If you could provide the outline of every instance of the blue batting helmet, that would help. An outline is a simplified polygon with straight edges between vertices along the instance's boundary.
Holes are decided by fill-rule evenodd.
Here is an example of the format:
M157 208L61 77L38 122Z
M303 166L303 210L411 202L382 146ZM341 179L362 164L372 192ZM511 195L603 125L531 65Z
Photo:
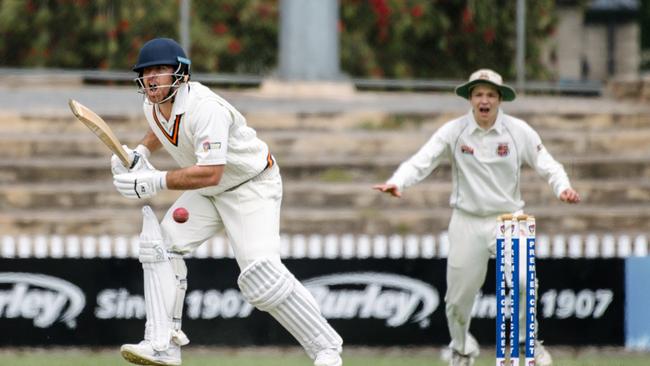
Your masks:
M139 53L138 59L136 65L131 69L134 71L141 74L145 68L150 66L167 65L176 67L181 66L181 73L189 75L189 71L191 62L187 57L181 46L174 40L167 38L156 38L145 43L142 47Z

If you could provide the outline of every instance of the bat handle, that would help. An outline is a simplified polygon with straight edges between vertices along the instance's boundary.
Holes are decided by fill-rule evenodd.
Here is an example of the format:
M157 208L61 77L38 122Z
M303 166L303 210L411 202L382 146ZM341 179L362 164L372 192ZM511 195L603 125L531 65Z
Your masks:
M133 160L129 163L131 164L125 164L125 166L128 165L129 170L133 169L137 164L142 157L141 156L139 153L134 151L133 154Z

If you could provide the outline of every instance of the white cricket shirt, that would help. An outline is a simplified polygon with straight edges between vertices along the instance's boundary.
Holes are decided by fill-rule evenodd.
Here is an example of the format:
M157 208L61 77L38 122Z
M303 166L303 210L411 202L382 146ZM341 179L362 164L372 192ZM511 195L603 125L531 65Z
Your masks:
M524 121L507 115L500 109L495 123L489 130L482 129L475 120L472 111L457 119L448 122L438 129L423 147L409 159L402 163L387 183L394 184L401 190L417 183L426 177L445 159L451 162L453 188L449 205L474 215L483 216L514 212L523 209L525 202L521 199L520 184L521 167L524 163L535 169L550 185L557 197L566 189L570 187L570 182L562 165L555 161L542 144L539 135Z
M214 195L245 182L263 171L267 164L268 146L256 136L256 131L247 126L245 118L230 104L206 87L197 82L189 82L180 87L175 97L170 119L166 120L156 107L145 98L143 106L145 116L152 130L165 148L181 168L197 165L226 165L220 183L216 186L202 188L198 190L203 195Z

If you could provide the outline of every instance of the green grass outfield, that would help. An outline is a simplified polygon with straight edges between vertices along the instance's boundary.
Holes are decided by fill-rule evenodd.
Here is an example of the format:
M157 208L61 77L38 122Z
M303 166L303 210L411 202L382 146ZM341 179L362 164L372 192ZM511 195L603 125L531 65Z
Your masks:
M311 366L311 361L304 355L295 349L260 348L209 348L187 347L183 355L183 366ZM130 365L120 357L117 346L115 349L100 349L30 348L0 348L0 366L101 366ZM440 360L440 349L408 348L390 348L378 349L349 347L344 354L344 366L445 366L446 362ZM575 349L562 348L553 351L556 366L650 366L650 353L628 352L618 348L601 349L597 348L583 349ZM480 357L474 366L491 366L495 364L493 356L485 349Z

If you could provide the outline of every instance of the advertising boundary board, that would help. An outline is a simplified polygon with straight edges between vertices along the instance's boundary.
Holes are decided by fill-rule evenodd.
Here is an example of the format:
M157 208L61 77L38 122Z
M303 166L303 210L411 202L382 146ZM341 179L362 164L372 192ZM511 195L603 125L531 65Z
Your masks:
M0 333L0 346L57 345L113 345L141 340L144 328L144 307L141 264L135 259L0 259L0 327L8 331ZM449 340L444 311L446 261L442 259L369 259L287 259L283 262L312 292L332 325L339 331L348 345L392 346L403 345L446 345ZM538 309L541 337L548 344L583 345L624 345L625 261L618 258L598 259L539 259L537 268L540 281ZM269 315L259 312L244 301L236 286L238 267L233 259L193 259L188 259L188 289L184 309L183 328L194 345L276 345L297 344ZM490 261L485 283L474 305L471 331L482 345L493 344L496 308L494 300L494 262Z

